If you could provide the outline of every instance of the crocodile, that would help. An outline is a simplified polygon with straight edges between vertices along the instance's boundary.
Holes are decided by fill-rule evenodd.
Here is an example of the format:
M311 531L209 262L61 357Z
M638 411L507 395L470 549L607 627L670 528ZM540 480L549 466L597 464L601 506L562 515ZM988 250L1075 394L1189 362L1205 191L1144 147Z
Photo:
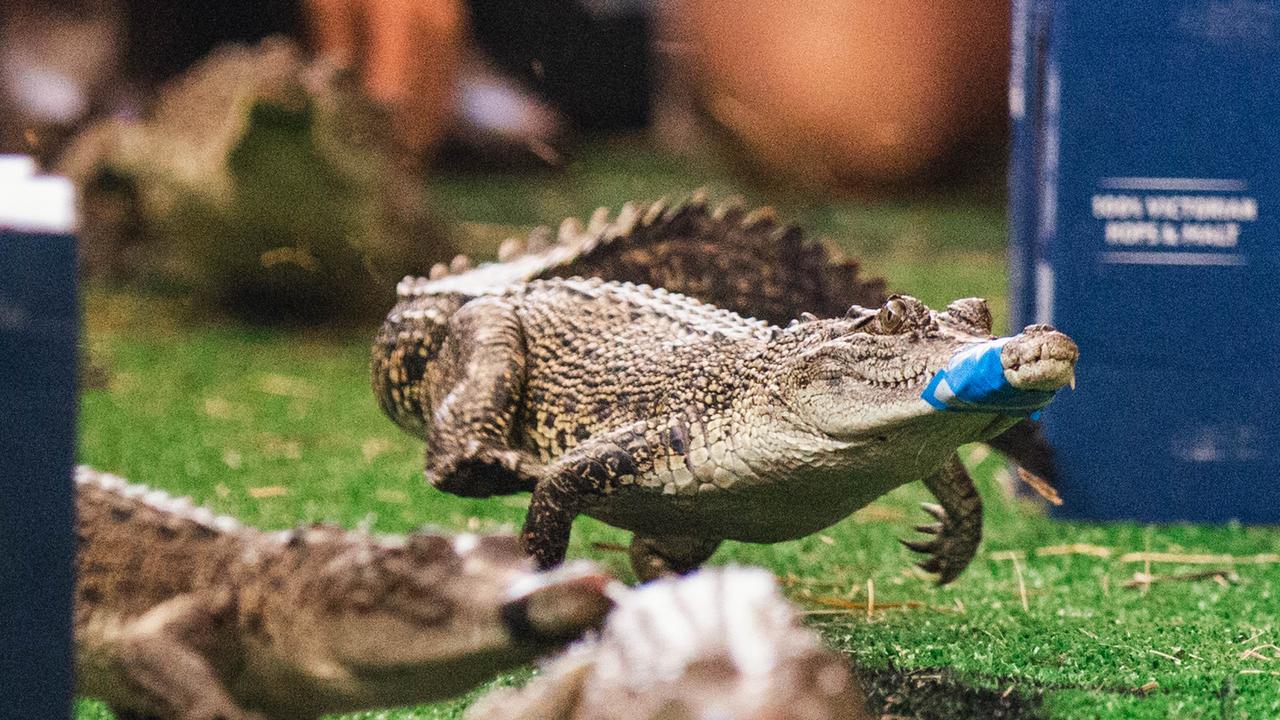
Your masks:
M920 398L928 381L960 350L992 339L992 318L983 300L963 299L936 313L912 297L892 295L878 310L851 305L843 317L822 319L806 313L784 329L661 288L592 278L527 279L529 266L550 264L526 254L506 262L406 279L397 287L398 299L375 339L372 363L373 388L385 411L403 428L428 440L426 477L437 488L467 497L532 491L522 538L542 568L563 560L573 518L583 513L634 532L630 558L639 578L690 570L708 558L723 539L766 543L798 538L830 525L901 484L922 479L941 503L926 508L939 522L921 527L932 539L909 541L909 547L930 555L921 564L943 583L953 581L973 556L981 535L981 501L955 451L960 444L991 439L1018 422L1025 414L940 412ZM1014 390L1051 392L1073 381L1077 349L1068 336L1038 324L1003 342L1000 361ZM679 208L618 219L613 234L634 236L637 228L667 223ZM574 253L560 244L546 253Z
M502 688L485 695L469 711L465 720L685 720L870 720L865 698L844 657L824 647L817 633L799 623L796 611L780 593L774 576L760 569L729 566L706 569L685 577L661 579L622 594L600 633L588 637L545 665L541 673L522 689Z
M489 285L562 277L592 277L661 287L743 315L782 325L808 312L819 317L840 317L850 306L879 307L889 298L884 279L865 275L857 261L804 232L801 226L784 220L770 207L749 208L736 198L713 206L701 190L682 203L669 205L664 201L625 204L614 217L608 208L597 208L585 225L576 218L566 218L556 230L539 226L526 236L508 238L499 246L498 261L474 270L471 258L458 254L450 264L436 263L429 271L430 280L458 274L457 282ZM1023 468L1051 484L1055 479L1052 449L1034 421L1025 419L987 442ZM387 402L387 388L379 385L387 376L374 374L375 388L387 411L402 425L412 425L416 410L397 418L398 408Z
M330 713L418 703L456 695L507 669L559 648L601 623L610 606L608 578L583 561L546 573L535 572L514 535L446 535L421 531L404 536L378 536L321 524L277 532L261 531L159 491L84 466L76 470L77 589L74 620L78 693L104 700L120 720L167 718L182 720L240 720L307 719Z

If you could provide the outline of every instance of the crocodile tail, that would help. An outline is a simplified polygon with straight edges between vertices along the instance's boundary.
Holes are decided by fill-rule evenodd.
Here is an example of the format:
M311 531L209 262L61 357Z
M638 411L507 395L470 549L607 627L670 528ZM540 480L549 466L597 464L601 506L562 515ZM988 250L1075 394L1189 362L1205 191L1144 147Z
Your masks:
M742 315L781 325L805 311L828 317L842 316L851 304L878 306L885 300L884 280L862 276L857 262L834 255L823 242L806 237L798 225L781 222L771 207L748 210L733 201L712 208L700 194L673 206L661 201L646 205L628 204L610 221L606 209L598 210L585 229L571 219L561 226L556 247L546 255L558 255L535 276L543 278L579 276L646 284L684 294ZM574 252L553 252L565 248L574 248Z

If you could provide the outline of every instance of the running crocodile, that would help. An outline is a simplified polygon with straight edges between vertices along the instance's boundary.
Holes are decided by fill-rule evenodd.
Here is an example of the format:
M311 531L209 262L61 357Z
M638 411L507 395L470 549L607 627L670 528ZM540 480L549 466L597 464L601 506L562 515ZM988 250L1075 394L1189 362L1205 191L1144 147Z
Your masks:
M84 467L77 469L77 592L75 608L76 669L79 693L104 700L120 720L262 720L307 719L330 713L419 703L460 694L504 670L561 647L601 622L611 605L606 589L609 581L588 563L571 564L550 573L535 573L514 535L444 535L424 532L391 538L322 525L266 533L144 486Z
M543 568L563 560L573 517L583 513L634 532L631 562L642 579L692 569L708 558L723 539L770 543L801 537L828 526L901 484L922 479L940 502L925 508L938 522L919 529L936 537L908 543L928 556L921 565L944 583L953 580L972 558L981 536L981 501L955 451L960 444L991 439L1026 418L1027 412L944 412L921 398L930 380L964 349L992 341L992 318L984 302L970 297L936 313L912 297L892 295L877 309L851 305L842 317L822 319L805 312L785 329L649 285L589 278L529 279L533 269L562 266L555 258L591 254L566 242L472 270L461 266L400 282L398 299L374 342L372 369L375 392L389 417L428 443L427 479L441 490L477 497L525 491L533 493L522 539ZM1034 325L998 344L1003 381L1013 392L1042 393L1044 402L1073 379L1077 350L1071 339L1047 326ZM642 214L633 207L587 242L637 236L639 228L665 225L687 210L654 206Z

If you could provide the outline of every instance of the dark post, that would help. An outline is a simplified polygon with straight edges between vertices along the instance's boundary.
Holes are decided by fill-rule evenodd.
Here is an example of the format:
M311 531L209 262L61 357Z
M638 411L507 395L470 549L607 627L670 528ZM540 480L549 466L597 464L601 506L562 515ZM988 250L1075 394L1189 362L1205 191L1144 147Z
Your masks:
M1013 100L1015 135L1010 216L1014 235L1011 300L1023 321L1049 322L1069 334L1080 347L1077 391L1064 393L1044 414L1043 430L1054 447L1056 482L1064 504L1052 511L1060 517L1112 520L1280 523L1280 367L1274 360L1280 336L1280 99L1280 0L1237 2L1113 2L1109 0L1019 0L1021 37Z
M35 176L31 164L23 158L0 156L0 679L0 718L69 718L73 688L71 656L74 540L72 472L77 401L77 316L73 192L65 179Z

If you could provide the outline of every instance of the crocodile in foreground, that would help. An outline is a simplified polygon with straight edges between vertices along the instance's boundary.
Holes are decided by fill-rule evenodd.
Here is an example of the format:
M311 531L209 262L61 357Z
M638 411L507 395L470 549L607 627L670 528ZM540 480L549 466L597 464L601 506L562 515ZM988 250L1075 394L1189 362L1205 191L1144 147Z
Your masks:
M793 607L782 597L771 574L755 568L710 568L686 577L659 580L617 596L618 604L599 635L573 646L522 689L501 689L483 697L467 714L469 720L868 720L866 701L851 674L846 659L824 647L816 633L800 624Z
M418 703L456 695L506 669L561 646L602 621L611 603L604 592L607 578L582 565L544 574L534 573L513 536L412 534L404 537L377 537L323 525L269 534L113 476L80 467L77 472L77 589L75 627L78 692L105 700L120 719L165 718L188 720L311 719L327 713Z
M375 391L389 416L428 442L427 478L440 489L471 497L531 490L533 494L522 539L543 568L563 560L573 518L581 512L634 532L631 560L640 578L693 569L712 554L722 539L776 543L823 529L899 485L922 479L941 503L928 509L940 522L921 529L938 537L909 545L932 556L921 565L948 583L969 563L981 537L981 502L955 451L960 444L994 438L1026 415L991 412L954 413L937 410L920 397L928 382L960 351L991 339L991 316L981 299L959 300L939 314L911 297L893 296L877 311L853 306L843 318L819 319L810 315L783 329L660 288L590 279L523 280L518 261L432 279L406 279L374 345L372 369ZM1077 351L1071 339L1047 326L1032 326L1004 343L998 363L1011 389L1047 395L1072 381ZM629 223L662 222L662 214Z

